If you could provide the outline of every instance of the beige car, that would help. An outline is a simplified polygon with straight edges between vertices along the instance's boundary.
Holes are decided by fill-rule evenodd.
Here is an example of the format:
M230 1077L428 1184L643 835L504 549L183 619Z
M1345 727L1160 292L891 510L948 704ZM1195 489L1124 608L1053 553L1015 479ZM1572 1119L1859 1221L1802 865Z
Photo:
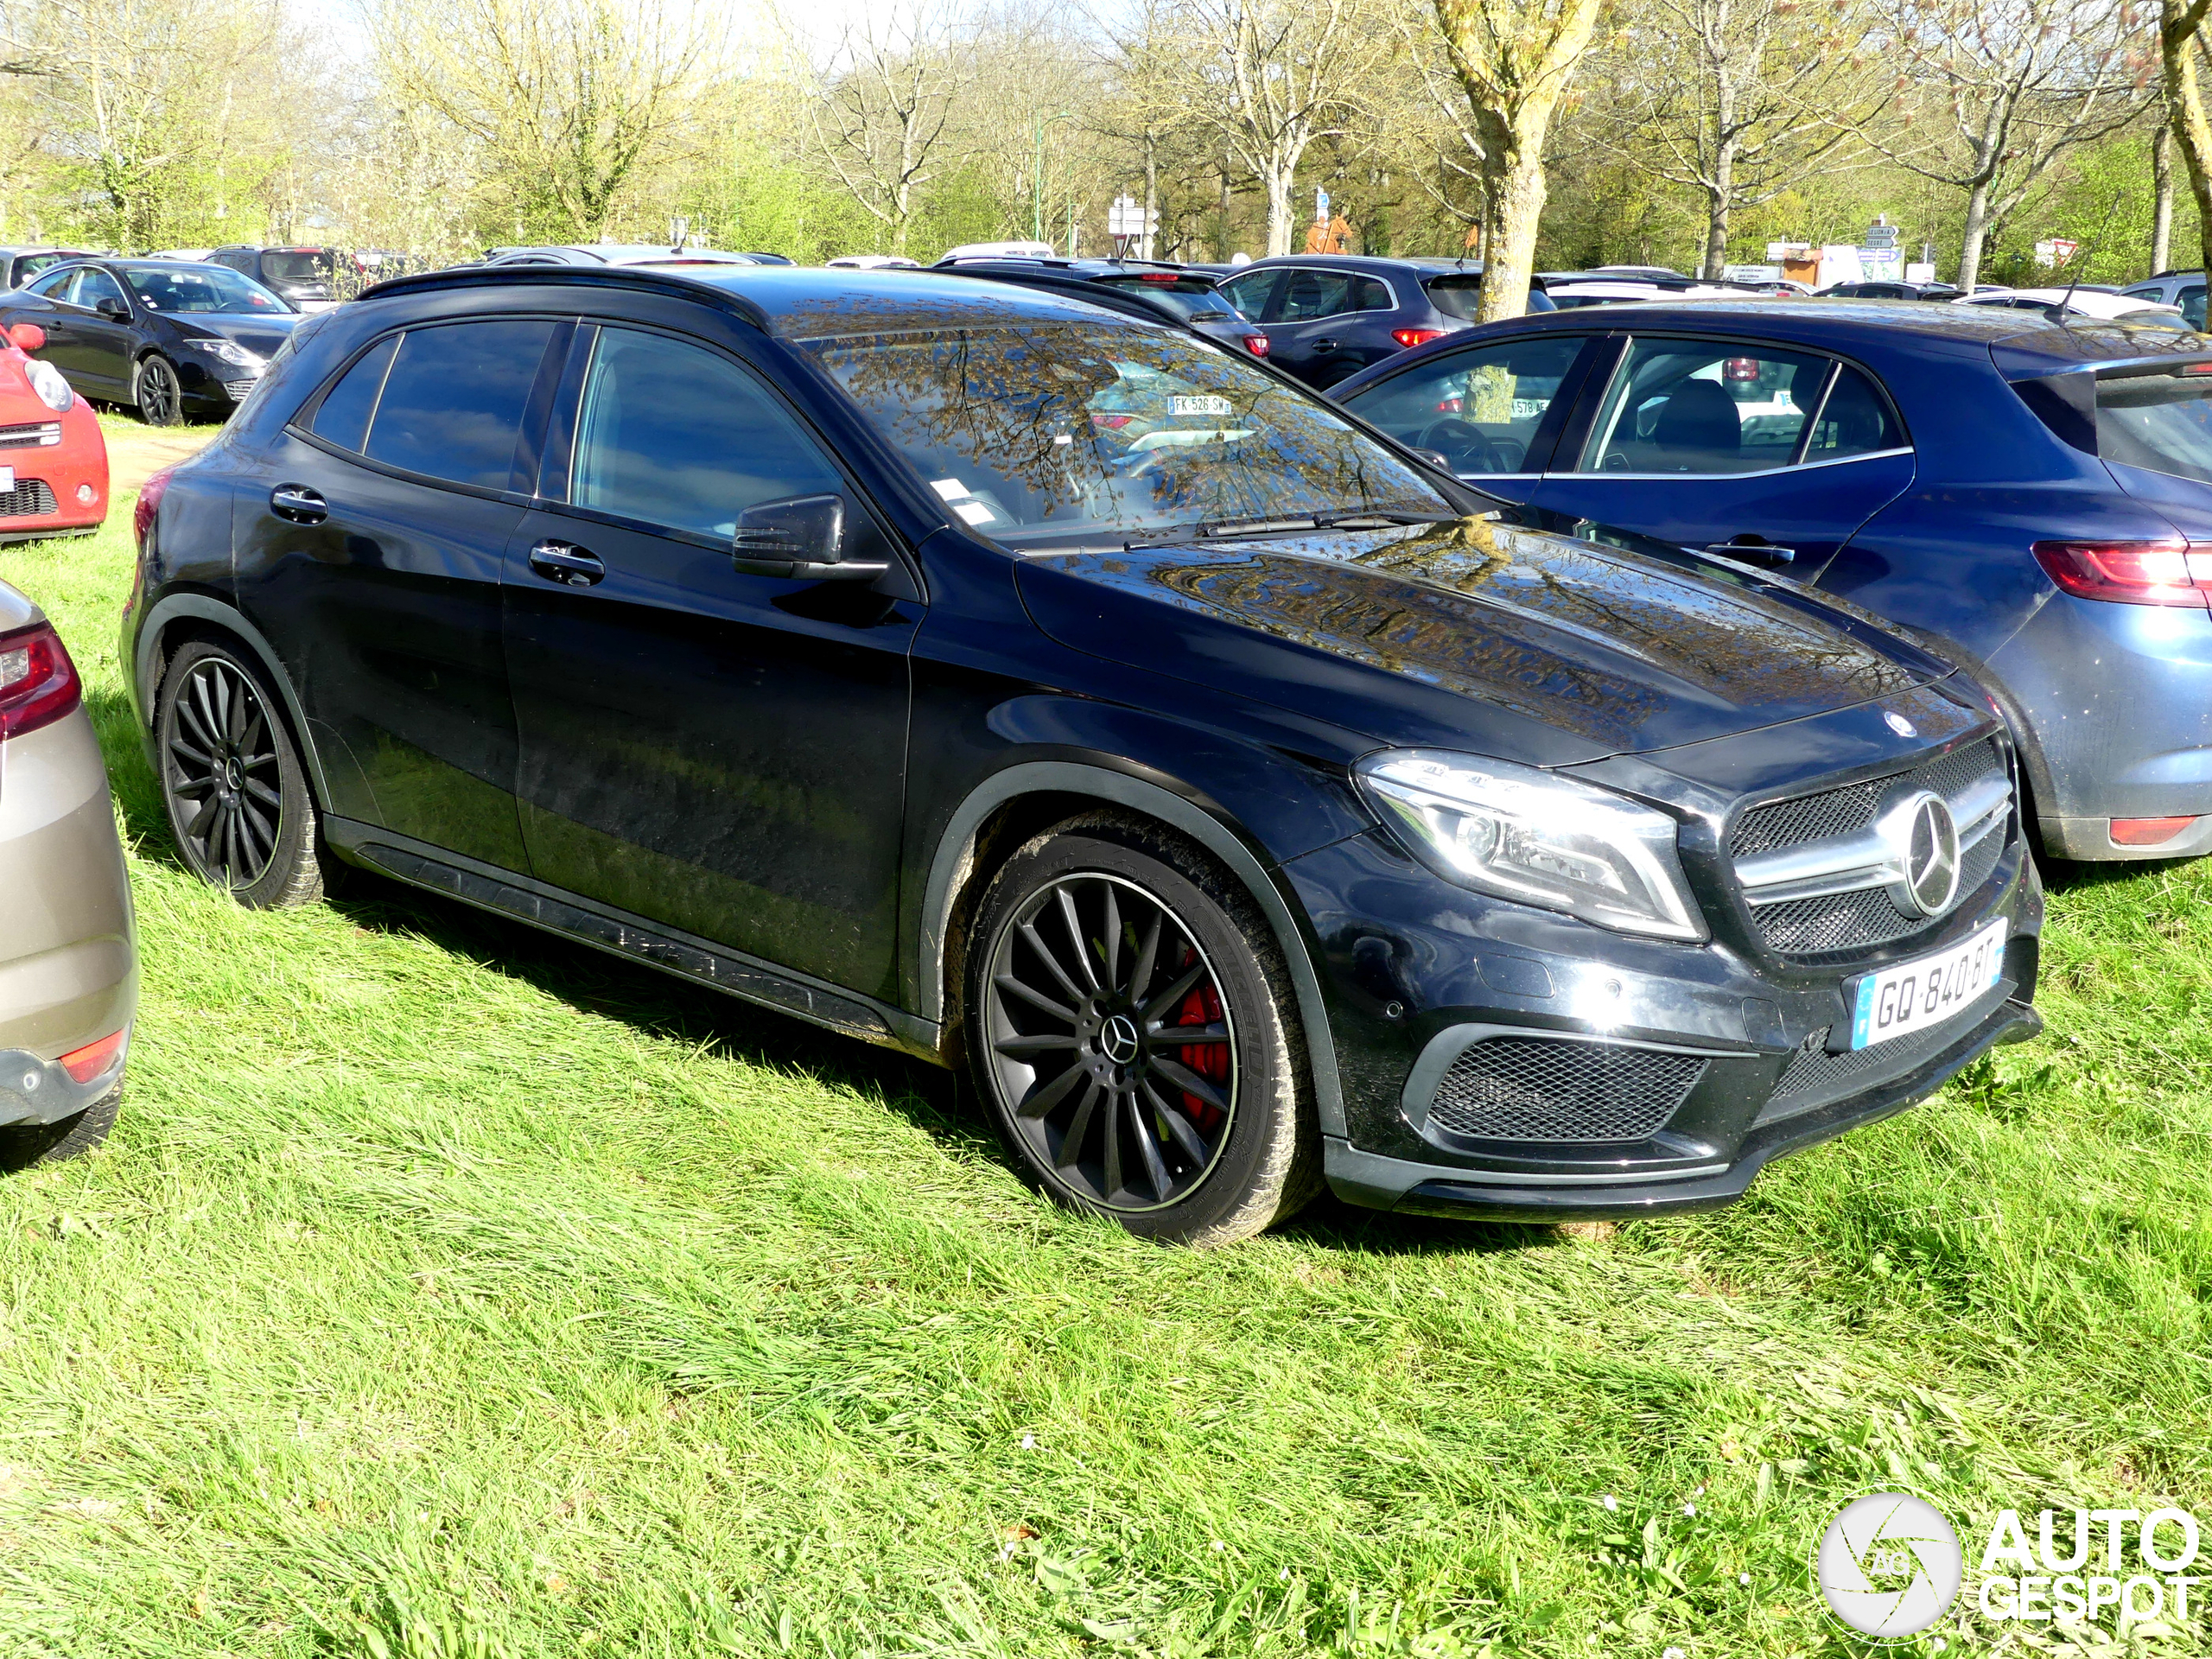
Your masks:
M59 1160L99 1143L115 1122L137 984L134 918L103 760L71 658L38 608L16 589L0 581L0 1168Z

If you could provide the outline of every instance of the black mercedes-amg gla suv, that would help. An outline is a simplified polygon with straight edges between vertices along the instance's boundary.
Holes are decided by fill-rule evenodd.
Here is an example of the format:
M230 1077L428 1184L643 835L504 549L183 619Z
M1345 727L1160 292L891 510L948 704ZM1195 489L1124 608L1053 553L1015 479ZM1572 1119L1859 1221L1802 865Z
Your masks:
M971 1070L1020 1167L1043 1191L1154 1237L1220 1243L1281 1219L1321 1188L1381 1207L1529 1218L1647 1214L1728 1201L1774 1156L1903 1108L1992 1045L2029 1034L2042 903L2022 848L2005 728L1974 685L1873 622L1766 573L1628 537L1541 533L1270 370L1191 335L1057 296L916 273L515 269L407 276L305 323L214 445L148 487L123 650L182 857L250 906L309 899L334 859L377 870L872 1041Z

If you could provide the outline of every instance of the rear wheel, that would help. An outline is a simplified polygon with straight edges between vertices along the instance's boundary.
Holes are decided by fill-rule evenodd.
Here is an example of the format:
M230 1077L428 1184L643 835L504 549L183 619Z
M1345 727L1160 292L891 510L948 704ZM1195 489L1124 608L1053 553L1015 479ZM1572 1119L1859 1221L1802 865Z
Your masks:
M122 1091L120 1084L81 1112L54 1124L0 1128L0 1170L15 1171L64 1161L80 1155L104 1142L118 1118Z
M992 880L980 910L969 960L969 1035L972 1065L1005 1140L1032 1184L1072 1207L1109 1216L1139 1236L1205 1246L1235 1242L1294 1213L1319 1189L1319 1136L1288 972L1257 909L1236 882L1194 847L1142 820L1103 814L1065 823L1021 847Z
M181 389L176 370L165 358L153 353L140 361L134 378L134 401L141 418L150 425L165 426L179 423L182 417Z
M164 803L183 860L194 873L250 907L283 907L311 902L322 895L324 882L313 802L298 752L276 710L276 701L258 671L220 644L200 639L185 645L163 677L157 702L156 740Z

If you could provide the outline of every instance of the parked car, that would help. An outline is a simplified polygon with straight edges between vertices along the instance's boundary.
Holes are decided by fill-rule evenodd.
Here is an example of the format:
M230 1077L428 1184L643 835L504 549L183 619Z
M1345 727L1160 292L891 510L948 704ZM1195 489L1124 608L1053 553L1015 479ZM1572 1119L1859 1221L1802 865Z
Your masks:
M162 260L202 261L209 260L213 250L203 248L179 248L149 252L144 257Z
M1268 361L1317 388L1327 388L1358 371L1450 332L1466 327L1474 316L1482 278L1479 262L1335 255L1293 255L1253 262L1220 283L1220 290L1239 315L1260 325L1269 341ZM1550 302L1532 290L1531 309L1548 309Z
M331 858L356 863L871 1041L970 1069L1020 1169L1045 1192L1153 1237L1214 1243L1257 1230L1328 1183L1365 1205L1507 1217L1644 1214L1726 1202L1772 1157L1901 1108L1989 1046L2030 1032L2041 903L2012 810L2011 741L1976 686L1897 636L1791 583L1631 537L1606 544L1535 531L1266 367L1157 326L1046 294L929 273L519 269L408 276L307 327L219 445L162 479L119 649L188 863L256 905L307 896ZM244 794L189 717L208 675L270 758ZM217 850L210 799L268 814Z
M0 246L0 291L22 287L41 272L55 264L72 260L92 257L90 251L54 246Z
M108 466L104 435L91 404L76 395L59 370L29 354L45 346L44 333L34 323L0 330L0 544L59 535L86 533L104 522L108 512Z
M1338 388L1346 406L1406 442L1446 453L1456 470L1497 495L1543 510L1548 521L1609 523L1789 575L1872 610L1972 671L1999 699L2020 744L2037 836L2050 855L2082 860L2174 857L2212 850L2212 620L2194 547L2212 543L2212 378L2195 379L2212 339L2132 322L2056 325L2039 310L1840 301L1803 306L1710 301L1496 324Z
M2148 281L2122 289L2125 297L2178 308L2190 328L2202 331L2206 323L2206 283L2203 271L2164 271Z
M227 268L206 263L106 260L53 267L20 292L0 296L0 327L35 323L45 337L37 353L86 398L132 405L150 425L170 425L189 416L222 421L247 396L300 318L282 298Z
M70 654L37 607L16 588L0 582L0 1166L11 1168L73 1156L105 1139L118 1109L137 988L135 930L130 899L103 759Z
M1840 283L1818 291L1820 297L1947 302L1962 297L1961 290L1952 284L1938 283L1909 283L1902 281L1863 281Z
M751 255L696 248L672 248L664 245L594 244L564 246L528 246L498 250L483 263L496 266L533 265L617 266L750 265L760 263Z
M1548 277L1545 292L1553 310L1572 310L1592 306L1643 302L1684 297L1688 284L1662 286L1643 279L1566 276Z
M213 249L206 258L245 276L259 286L281 296L292 309L306 315L332 308L344 297L338 289L340 268L352 271L351 257L340 250L323 247L264 247L234 245Z
M901 256L874 254L840 255L825 261L827 268L860 270L917 270L922 268L918 261Z
M1267 357L1271 345L1265 333L1237 314L1208 275L1139 262L976 259L963 257L941 260L934 269L953 274L1017 284L1185 325L1214 342L1260 357Z
M1050 242L1009 240L959 245L946 250L940 258L950 259L964 257L984 258L1051 258L1058 257L1058 251Z
M2176 329L2188 327L2179 308L2088 288L2070 289L2063 286L2025 289L1981 289L1954 301L1954 304L2051 313L2063 306L2068 315L2103 321L2126 318L2139 324L2155 325L2161 322Z

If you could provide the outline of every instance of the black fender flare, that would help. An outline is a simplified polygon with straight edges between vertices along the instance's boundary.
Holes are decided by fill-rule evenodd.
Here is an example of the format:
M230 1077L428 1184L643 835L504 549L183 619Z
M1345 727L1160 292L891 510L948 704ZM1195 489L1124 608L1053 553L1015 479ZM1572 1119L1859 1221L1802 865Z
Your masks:
M992 812L1024 794L1084 795L1154 817L1185 834L1217 857L1245 887L1263 913L1289 968L1305 1033L1319 1116L1325 1135L1346 1136L1344 1101L1328 1012L1318 975L1293 912L1257 855L1228 825L1192 801L1160 785L1102 766L1054 760L1015 764L987 778L959 804L942 833L930 867L920 915L917 982L923 1017L942 1029L946 1010L944 973L948 925L959 878L969 859L976 833Z
M299 698L271 643L236 607L208 595L186 591L167 595L153 607L139 627L131 677L141 695L141 716L146 727L149 748L156 708L149 678L155 655L169 629L177 622L187 619L210 622L237 639L253 653L284 703L288 721L306 768L318 810L327 810L330 796L321 762Z

